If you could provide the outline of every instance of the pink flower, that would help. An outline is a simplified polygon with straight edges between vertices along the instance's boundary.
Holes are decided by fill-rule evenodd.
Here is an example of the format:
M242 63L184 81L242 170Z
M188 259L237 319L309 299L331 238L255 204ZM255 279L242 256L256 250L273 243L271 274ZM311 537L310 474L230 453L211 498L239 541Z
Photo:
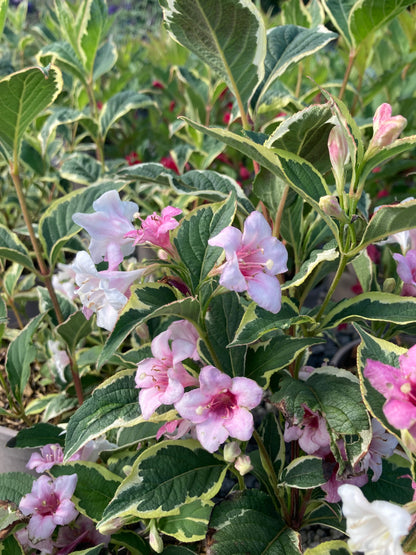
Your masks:
M416 439L416 346L412 346L406 354L399 356L399 369L374 360L368 359L364 372L364 376L369 380L372 386L386 398L386 402L383 407L383 411L389 423L396 428L400 430L408 430L411 435Z
M58 272L52 276L52 284L55 290L60 293L64 296L73 301L76 295L75 290L75 284L74 280L75 274L73 270L71 265L66 265L58 262Z
M39 473L45 472L51 468L55 465L63 462L64 456L62 448L59 444L48 444L41 448L39 453L32 453L32 454L25 468L31 469L35 469Z
M383 427L374 417L372 420L372 428L373 434L368 451L361 463L361 468L367 471L370 467L373 472L372 482L377 481L380 477L382 473L382 458L388 458L393 455L394 450L398 444L398 440Z
M368 482L368 478L367 474L362 472L361 469L353 469L355 470L348 469L340 476L338 476L339 464L335 459L334 455L331 453L324 458L324 475L330 475L329 479L325 484L321 485L321 489L326 493L325 500L330 503L335 503L340 501L340 496L338 492L339 487L344 484L354 485L360 487L364 486ZM344 461L346 458L345 449L343 453Z
M163 435L169 439L178 439L182 437L191 430L193 426L191 422L183 419L176 419L166 423L160 427L156 435L156 440L159 440Z
M171 206L167 206L162 211L160 216L155 212L151 215L147 216L145 220L141 220L142 224L140 229L130 231L124 236L134 239L134 245L148 243L160 247L168 252L172 252L172 247L169 235L169 232L177 227L180 223L173 217L182 213L182 210L176 208Z
M55 480L45 475L40 476L37 480L33 482L32 491L23 497L19 505L19 509L25 516L32 515L28 525L28 534L29 540L35 543L38 541L47 539L51 536L57 525L63 525L68 524L77 517L78 512L75 508L74 504L70 499L74 493L77 481L77 474L57 477Z
M142 163L141 162L140 158L138 156L137 152L133 151L131 152L125 156L125 159L130 167L134 165Z
M113 329L118 318L119 312L127 302L131 284L143 274L144 269L125 272L119 271L97 271L91 257L84 251L79 251L72 266L75 273L75 281L78 286L77 293L83 305L83 314L88 320L94 312L97 314L97 325L109 331Z
M278 239L272 236L272 230L261 213L255 211L250 214L245 221L243 234L240 230L231 226L226 227L217 235L208 241L208 245L221 247L225 250L226 262L218 269L221 273L220 284L228 289L238 292L247 290L252 299L261 307L273 313L277 313L281 307L281 294L280 283L275 275L287 271L287 250Z
M333 171L337 185L342 184L344 177L344 168L348 161L349 157L349 152L348 143L340 124L333 126L329 134L328 141L328 146L329 154Z
M29 538L28 527L23 528L18 530L14 533L18 541L23 548L25 553L29 553L34 554L30 549L35 549L41 552L41 555L52 554L54 551L54 543L50 537L46 539L41 540L34 542Z
M416 296L416 249L410 250L404 256L397 253L392 256L396 260L397 264L397 272L403 283L402 295L407 296Z
M181 362L187 358L199 359L196 349L198 334L195 328L188 322L183 320L175 322L166 330L153 339L151 346L151 350L154 357L145 359L139 363L135 379L136 385L139 390L139 402L143 416L146 420L151 417L155 410L162 405L171 405L178 401L183 396L185 387L197 385L197 379L189 374Z
M66 380L64 372L66 367L70 364L70 360L66 351L62 349L60 349L60 345L59 341L48 340L47 344L51 357L48 362L49 362L53 372L57 373L62 382L66 382Z
M81 213L75 213L72 217L73 221L78 225L84 227L91 237L91 242L89 248L92 260L97 264L103 260L108 261L109 266L108 269L113 271L119 265L125 256L131 254L134 250L134 245L130 238L126 236L127 232L133 230L132 221L139 208L135 202L121 201L117 191L112 190L105 193L94 202L93 207L96 212L91 214Z
M392 107L388 103L384 103L378 107L373 118L373 136L370 143L369 148L381 148L389 145L397 139L407 124L407 119L400 115L391 117L392 111Z
M330 452L330 437L326 425L325 419L316 411L312 411L303 403L304 415L302 421L290 426L288 421L285 422L284 441L287 442L298 440L300 447L305 453L322 457L326 455Z
M177 165L171 155L166 156L168 157L162 157L160 161L161 164L168 169L170 169L177 173L179 175L180 173Z
M102 543L107 546L111 538L107 535L104 535L97 531L94 522L88 518L82 515L81 514L71 526L67 526L60 528L55 545L58 549L56 555L67 555L77 550L75 548L81 544L83 550L89 547L93 547Z
M229 436L244 441L250 440L254 428L252 414L248 411L258 405L261 401L263 392L256 382L244 377L231 378L213 366L204 366L199 375L200 388L189 391L184 394L180 401L175 403L175 408L182 417L195 424L196 435L202 446L210 452L216 451L219 447Z

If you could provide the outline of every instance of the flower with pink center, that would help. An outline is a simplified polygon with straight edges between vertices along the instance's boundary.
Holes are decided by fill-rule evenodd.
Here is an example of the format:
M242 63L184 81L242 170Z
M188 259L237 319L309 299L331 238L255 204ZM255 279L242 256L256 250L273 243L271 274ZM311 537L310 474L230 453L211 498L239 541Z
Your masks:
M416 346L412 346L406 354L399 356L399 369L375 360L368 359L364 371L364 375L370 382L373 388L380 392L386 399L383 409L384 414L391 425L400 430L407 430L416 439Z
M92 203L95 213L88 214L86 213L75 213L72 217L73 221L78 225L86 229L91 237L91 241L89 249L93 262L97 264L104 260L108 262L108 269L113 270L117 268L125 256L131 254L134 250L134 246L133 241L125 234L135 229L131 223L138 210L137 204L129 201L121 201L117 191L112 190L105 193Z
M191 323L183 320L175 322L169 326L167 330L154 338L151 345L151 350L154 357L145 359L139 363L135 379L136 386L139 390L139 402L143 417L147 419L151 417L155 410L162 405L170 405L176 403L183 396L185 387L197 385L197 379L189 374L181 362L188 358L199 359L196 349L198 333Z
M162 211L160 216L155 212L151 215L147 216L145 220L141 220L142 224L140 229L129 231L124 237L134 239L134 245L148 243L154 246L157 246L172 254L173 252L173 248L170 239L169 232L177 227L180 223L173 217L182 213L182 210L171 206L167 206Z
M83 305L83 314L88 320L94 312L97 314L97 325L111 331L117 321L120 310L124 307L128 300L130 293L130 285L144 273L144 269L123 272L113 270L97 271L91 258L86 251L79 251L72 266L75 273L75 281L78 286L77 293Z
M330 437L327 428L325 419L316 411L312 411L303 403L304 414L301 422L290 425L288 421L285 422L284 441L287 442L298 440L300 447L305 453L322 457L326 455L330 452Z
M369 448L367 453L361 462L361 468L366 471L369 467L373 472L372 482L376 481L381 477L382 471L382 458L388 458L393 455L394 450L398 444L398 440L383 427L378 420L372 418L372 431L373 433Z
M369 146L369 150L375 148L381 148L389 145L397 139L407 124L407 119L400 115L392 116L392 109L391 105L387 103L384 103L378 107L373 118L373 136Z
M402 295L407 296L416 296L416 249L408 251L404 256L397 253L393 254L393 258L397 261L397 272L399 276L403 282Z
M181 399L175 403L175 408L182 417L195 424L196 437L204 448L211 453L217 450L222 443L230 436L243 441L249 440L254 430L253 417L250 410L254 408L261 402L263 391L255 381L244 377L231 378L213 366L204 366L201 371L199 377L200 387L185 393Z
M23 497L19 505L20 511L26 516L32 515L28 525L28 536L30 541L34 543L48 538L51 536L57 525L64 525L68 524L75 519L78 513L71 498L75 490L77 479L77 474L61 476L55 479L43 475L33 482L32 491Z
M48 444L41 448L39 453L32 453L32 454L25 468L31 469L35 469L37 473L42 473L50 469L55 465L63 462L64 456L62 448L59 444Z
M251 298L261 307L273 313L277 313L281 307L281 293L280 284L276 275L287 271L287 252L285 247L277 238L272 236L272 230L262 214L255 211L248 216L244 224L243 232L231 226L226 227L217 235L207 241L210 246L223 247L227 261L217 269L221 272L220 285L237 292L247 291Z

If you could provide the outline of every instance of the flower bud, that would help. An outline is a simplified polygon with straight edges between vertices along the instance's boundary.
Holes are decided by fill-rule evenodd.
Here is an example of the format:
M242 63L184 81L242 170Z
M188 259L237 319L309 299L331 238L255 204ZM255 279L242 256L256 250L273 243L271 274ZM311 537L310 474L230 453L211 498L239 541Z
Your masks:
M235 468L237 469L241 476L243 476L249 472L253 469L250 458L248 455L240 455L236 460L234 464Z
M393 293L396 287L396 280L393 278L388 278L384 280L382 288L383 292L388 293Z
M338 201L337 197L333 195L326 195L321 197L319 201L319 205L325 214L329 216L337 219L344 222L347 222L347 217L345 213L341 208Z
M328 146L329 154L335 178L337 183L342 181L344 176L344 167L349 158L349 152L347 140L340 125L336 125L330 131L328 139Z
M381 148L389 145L397 139L407 124L407 119L400 115L391 117L392 107L388 103L384 103L377 108L373 120L373 135L369 149L374 148Z
M233 463L237 457L241 454L241 450L237 442L233 441L224 445L224 460L229 463Z
M156 524L156 522L153 518L150 523L149 543L152 549L157 553L162 553L164 548L163 541L157 529Z

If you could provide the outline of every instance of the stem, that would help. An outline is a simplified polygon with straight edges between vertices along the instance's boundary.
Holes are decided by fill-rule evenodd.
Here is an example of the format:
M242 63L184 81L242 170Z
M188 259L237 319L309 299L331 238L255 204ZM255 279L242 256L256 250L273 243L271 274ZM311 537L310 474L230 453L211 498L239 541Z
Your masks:
M352 49L349 54L349 59L347 67L344 76L341 88L339 95L339 99L342 100L343 97L346 89L351 71L355 60L356 54L356 53L355 49Z
M298 68L297 81L296 85L295 94L295 98L299 98L300 94L301 85L303 73L303 63L299 61Z
M319 321L338 284L339 281L343 273L349 259L343 254L341 254L341 258L336 274L324 300L318 313L316 316L316 321Z
M280 231L281 222L285 205L289 191L290 188L289 185L286 185L283 192L279 205L276 215L273 228L273 236L278 237L279 237Z
M89 101L90 108L94 119L98 122L98 112L94 94L93 90L92 77L88 81L86 85L86 89ZM103 170L105 169L105 162L103 144L103 139L101 134L100 127L97 122L97 127L96 148L96 152L97 158L101 165Z

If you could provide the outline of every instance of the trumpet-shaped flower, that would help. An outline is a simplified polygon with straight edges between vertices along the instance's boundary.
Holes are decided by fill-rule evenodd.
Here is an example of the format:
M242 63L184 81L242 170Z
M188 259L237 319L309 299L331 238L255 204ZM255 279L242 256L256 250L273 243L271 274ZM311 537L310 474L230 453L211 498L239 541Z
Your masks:
M287 271L287 251L283 244L276 238L272 236L271 228L261 213L253 211L246 219L243 232L231 226L226 227L217 235L208 241L208 245L221 247L225 250L226 262L218 269L221 273L220 284L228 289L238 292L248 291L251 298L261 307L273 313L277 313L281 307L281 293L280 284L276 275Z
M171 206L166 206L159 215L155 212L151 215L147 216L145 220L141 220L142 222L141 228L130 231L124 236L127 238L134 239L134 245L148 243L152 245L160 247L168 252L172 252L172 247L170 239L169 232L177 227L180 223L173 217L182 213L182 210Z
M386 402L383 407L383 411L389 423L396 428L402 430L408 430L411 435L416 439L416 346L412 346L407 353L400 356L399 361L400 368L396 368L380 362L368 359L364 372L364 376L369 380L372 386L386 398Z
M348 544L352 551L360 551L367 555L373 554L382 555L402 555L401 538L408 533L411 523L411 515L403 508L386 501L378 501L368 502L359 488L353 485L346 484L339 487L338 491L343 503L342 509L347 521L347 527L346 532L349 536Z
M83 305L83 313L88 320L94 312L97 314L97 325L111 331L117 321L119 312L125 305L128 299L130 287L134 281L140 277L145 269L141 269L127 272L117 271L97 271L91 258L85 251L77 252L75 260L72 266L75 272L75 281L78 286L77 293Z
M181 399L175 403L175 408L182 417L195 424L196 436L204 448L210 452L214 452L229 436L244 441L249 440L253 432L253 417L249 411L260 403L263 392L259 385L253 380L243 377L232 378L212 366L204 366L199 375L200 387L185 393Z
M161 405L170 405L176 403L183 396L185 387L197 385L197 379L190 375L182 364L183 359L192 358L197 360L196 345L198 338L198 334L195 328L188 322L183 320L172 323L168 329L154 338L151 345L151 350L154 357L145 359L139 363L135 378L136 386L139 390L139 402L143 416L146 420L151 417L154 411Z
M121 201L117 191L112 190L105 193L93 203L94 213L89 214L85 213L75 213L72 218L76 224L86 229L91 237L91 242L89 248L92 260L97 264L103 260L108 261L108 269L112 270L116 269L126 255L131 254L134 250L134 246L133 242L126 234L134 228L131 222L138 210L137 204L129 201Z
M74 504L70 499L74 493L77 481L77 474L57 477L55 480L45 475L40 476L37 480L33 482L32 491L23 497L19 505L19 509L25 516L32 515L28 525L28 534L29 540L35 543L38 541L45 540L51 536L57 525L66 525L76 518L78 512L75 508Z
M29 469L35 469L37 473L42 473L48 470L57 464L61 464L63 462L64 456L62 448L59 444L49 444L44 446L40 448L40 453L32 453L30 458L26 466Z
M407 124L407 119L400 115L392 116L392 109L391 105L387 103L384 103L378 107L373 118L373 136L370 143L369 148L381 148L389 145L397 139Z
M404 256L397 253L392 256L397 261L397 272L403 283L402 295L409 296L416 296L416 249L408 251Z

